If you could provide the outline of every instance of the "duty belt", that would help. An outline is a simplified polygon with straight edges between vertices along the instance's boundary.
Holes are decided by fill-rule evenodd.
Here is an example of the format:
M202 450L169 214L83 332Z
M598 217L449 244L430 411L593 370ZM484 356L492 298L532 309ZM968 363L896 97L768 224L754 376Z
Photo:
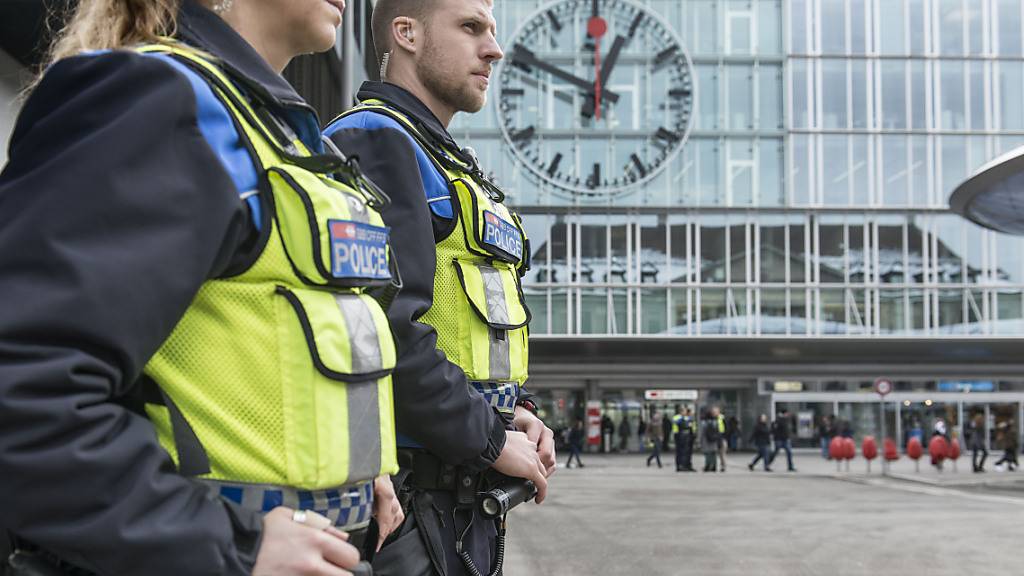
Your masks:
M504 413L510 413L514 412L519 393L519 385L515 382L501 382L475 381L471 383L476 390L481 393L490 405Z
M268 485L233 483L220 481L202 480L217 494L250 510L266 513L279 506L314 511L331 519L337 528L348 531L355 530L367 526L371 517L373 501L373 481L329 490L301 490L293 488Z

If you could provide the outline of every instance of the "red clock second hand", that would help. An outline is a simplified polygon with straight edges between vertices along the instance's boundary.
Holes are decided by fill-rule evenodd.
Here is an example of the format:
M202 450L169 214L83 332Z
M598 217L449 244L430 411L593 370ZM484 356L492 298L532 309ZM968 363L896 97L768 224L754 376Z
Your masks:
M587 28L588 34L595 40L595 119L600 120L601 114L601 94L602 90L601 83L600 40L607 31L607 22L599 16L593 16L588 21Z

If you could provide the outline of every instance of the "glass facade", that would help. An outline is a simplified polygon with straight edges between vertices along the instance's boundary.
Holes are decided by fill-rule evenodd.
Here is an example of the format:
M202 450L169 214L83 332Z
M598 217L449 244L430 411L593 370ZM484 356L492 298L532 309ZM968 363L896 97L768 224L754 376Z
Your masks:
M693 61L695 106L689 140L661 173L641 187L613 195L573 195L538 180L514 158L501 134L494 93L484 113L458 116L451 126L456 138L472 146L523 215L533 249L533 268L524 283L533 316L532 335L794 336L959 336L1024 335L1024 240L983 230L948 212L947 199L954 186L981 164L1024 143L1024 4L1016 0L642 0L636 3L659 15L682 39ZM534 0L507 0L494 5L502 45L510 43L518 25L547 3ZM608 87L628 94L632 79L612 76Z

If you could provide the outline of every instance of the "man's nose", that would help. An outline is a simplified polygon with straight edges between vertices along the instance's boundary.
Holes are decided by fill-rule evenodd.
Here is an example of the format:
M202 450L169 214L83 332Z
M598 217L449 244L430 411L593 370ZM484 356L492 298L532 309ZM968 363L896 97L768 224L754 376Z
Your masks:
M493 34L488 34L488 40L485 46L482 56L483 59L489 62L497 61L503 58L504 54L495 37Z

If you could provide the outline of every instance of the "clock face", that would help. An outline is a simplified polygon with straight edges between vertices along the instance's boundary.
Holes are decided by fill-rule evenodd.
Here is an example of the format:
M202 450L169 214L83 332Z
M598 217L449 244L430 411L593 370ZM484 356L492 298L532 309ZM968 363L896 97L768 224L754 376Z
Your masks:
M689 133L694 106L693 65L681 42L659 16L628 0L562 0L546 6L529 18L504 46L506 54L498 72L499 82L498 107L499 121L506 140L516 158L527 166L538 178L575 195L598 196L625 191L655 177L681 149Z

